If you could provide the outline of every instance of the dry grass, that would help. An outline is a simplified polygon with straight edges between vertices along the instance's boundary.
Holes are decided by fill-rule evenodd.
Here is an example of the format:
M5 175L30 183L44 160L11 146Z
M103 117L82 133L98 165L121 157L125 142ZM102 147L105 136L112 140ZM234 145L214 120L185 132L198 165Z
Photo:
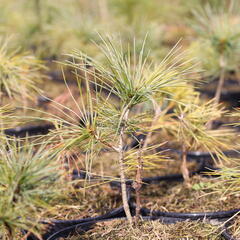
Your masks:
M157 221L149 221L140 223L132 229L129 229L129 225L124 220L115 220L113 221L98 223L92 230L81 236L76 235L68 238L72 240L82 239L91 240L100 239L132 240L137 239L141 240L156 239L164 240L183 239L222 239L219 235L221 225L216 222L187 221L169 225L162 224ZM203 189L209 183L209 179L203 178L197 176L192 179L192 188L187 188L181 183L162 183L158 185L151 185L144 189L142 195L143 205L153 210L171 211L178 212L184 212L217 211L234 209L239 207L239 196L229 198L218 195L219 194L205 195L208 191ZM121 205L121 197L118 191L114 191L106 184L104 185L97 185L87 189L79 189L78 193L73 196L66 205L66 209L56 205L54 212L60 213L54 218L63 219L75 219L85 217L93 217L107 212L111 209L115 208ZM230 231L237 236L239 236L239 230L240 220L238 217Z
M81 237L81 239L88 240L114 240L154 240L152 239L161 240L165 240L196 239L200 240L207 239L211 239L220 240L219 233L217 230L217 226L213 226L207 223L197 222L191 222L187 221L170 225L161 224L157 221L141 222L136 226L132 227L134 228L130 230L128 225L125 221L117 220L107 223L102 224L97 224L97 227L92 230L87 234ZM72 237L71 240L75 240L80 239Z

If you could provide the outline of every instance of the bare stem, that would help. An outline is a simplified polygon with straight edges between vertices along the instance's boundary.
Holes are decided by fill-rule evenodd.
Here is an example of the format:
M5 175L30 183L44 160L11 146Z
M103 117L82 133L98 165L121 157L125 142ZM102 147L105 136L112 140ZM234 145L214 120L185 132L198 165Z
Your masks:
M214 100L214 104L217 106L219 103L220 99L223 86L225 77L225 65L223 57L221 56L219 61L220 69L220 76L217 88L215 94ZM207 129L212 129L213 122L211 119L206 125Z
M115 151L118 152L119 156L120 178L121 185L122 197L123 207L127 218L130 224L132 225L132 218L128 202L127 190L125 173L124 154L124 134L125 126L123 125L120 129L119 144L118 148L117 148L106 142L95 136L95 138L103 144L109 147ZM125 121L128 117L128 109L127 112L124 112L123 120Z
M153 100L152 99L155 111L155 113L151 126L151 128L156 124L158 120L161 113L161 107ZM151 139L152 135L152 131L150 131L148 132L146 137L142 148L145 149L146 149Z
M224 82L225 76L225 70L223 58L221 58L220 61L220 69L221 67L220 73L220 77L217 88L215 94L215 104L218 104L220 100L222 90Z
M123 124L120 129L119 144L119 157L120 175L120 180L121 184L122 196L123 207L127 218L130 224L131 226L132 224L132 218L128 202L127 191L126 180L125 173L124 154L124 148L123 150L124 144L124 139L125 124ZM125 122L127 121L128 117L129 110L127 108L126 111L123 112L123 119L121 119Z
M140 217L140 211L141 203L140 190L142 186L142 177L143 163L142 159L143 149L142 145L143 141L142 138L139 145L138 158L138 163L136 175L136 179L133 186L135 190L136 194L136 221L138 221Z
M189 172L187 166L187 148L185 144L183 144L182 147L182 159L181 170L184 180L184 182L188 185L190 185L190 181Z

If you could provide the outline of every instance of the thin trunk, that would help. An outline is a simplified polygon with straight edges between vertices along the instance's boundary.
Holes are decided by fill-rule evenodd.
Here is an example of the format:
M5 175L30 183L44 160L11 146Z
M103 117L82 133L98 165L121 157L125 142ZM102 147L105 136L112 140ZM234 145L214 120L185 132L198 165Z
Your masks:
M188 185L190 185L190 181L189 172L187 166L187 148L185 144L183 144L182 147L182 159L181 170L184 180L184 182Z
M138 155L138 163L136 175L136 180L133 187L134 187L136 194L136 221L138 221L140 217L141 199L140 194L140 190L142 186L142 178L143 162L142 160L143 148L142 144L143 140L141 140L140 143Z
M121 186L122 194L122 200L125 213L128 220L131 225L132 225L132 218L128 202L127 191L126 180L125 175L125 171L124 156L123 143L124 129L122 128L120 132L119 147L119 157L120 175Z
M224 82L225 76L225 63L223 55L221 55L219 60L220 72L220 76L218 84L215 95L215 103L218 104L220 100L222 90Z
M219 61L220 69L220 75L217 87L215 94L214 100L214 104L217 106L219 104L222 90L225 78L225 64L223 56L221 56ZM211 131L213 122L211 119L206 125L207 129L210 129Z
M127 190L125 173L124 154L124 148L123 150L124 144L124 139L125 124L122 125L120 129L119 144L119 157L120 175L121 187L122 193L122 197L123 207L127 218L130 224L131 226L132 224L132 218L128 202ZM122 117L123 122L127 122L129 110L127 109L123 111L123 119Z
M119 169L121 186L122 196L122 201L124 210L127 218L130 224L132 225L132 218L128 202L128 197L127 190L125 173L124 154L124 132L125 126L122 126L120 130L119 143L118 148L117 148L102 140L95 136L98 141L117 152L119 156ZM127 112L123 115L126 116L122 119L125 120L128 116L128 109Z
M138 163L136 176L136 180L134 186L134 187L136 194L136 221L138 221L140 216L141 201L140 190L142 186L142 173L143 167L142 156L143 152L147 147L151 139L152 135L152 131L150 130L147 134L147 135L143 144L143 140L141 139L139 144ZM151 128L156 124L158 120L161 113L161 108L153 99L154 110L155 108L155 113L151 126Z
M154 118L151 125L151 128L156 124L158 120L161 113L161 108L153 99L153 104L155 109L155 113ZM152 131L150 130L147 134L147 136L146 137L142 148L145 149L146 149L151 139L152 135Z
M222 65L220 73L220 77L217 88L215 94L215 104L218 104L220 100L222 90L224 82L225 76L225 69Z

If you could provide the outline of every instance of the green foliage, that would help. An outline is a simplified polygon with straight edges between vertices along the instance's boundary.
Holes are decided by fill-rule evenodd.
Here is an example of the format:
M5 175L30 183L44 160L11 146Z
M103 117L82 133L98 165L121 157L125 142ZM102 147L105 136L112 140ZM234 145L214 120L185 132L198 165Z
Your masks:
M145 170L151 170L161 168L161 163L168 160L168 158L167 154L163 151L157 151L157 147L158 148L163 146L162 142L161 144L151 146L144 149L141 157L142 158L141 160L143 164L142 168ZM130 149L128 152L127 150L125 154L125 158L126 162L125 163L127 167L126 170L129 172L134 171L135 173L136 169L136 166L138 166L139 156L139 149Z
M214 192L218 192L222 193L223 196L239 195L240 191L240 172L239 165L236 167L224 167L220 170L215 171L213 174L213 175L217 175L217 181L211 184L207 187L210 189Z
M213 130L209 128L208 124L213 121L223 116L225 112L220 106L221 105L216 105L211 101L204 103L200 103L199 98L195 98L195 102L189 103L184 105L180 104L176 108L169 125L169 127L166 126L173 135L177 137L178 141L185 145L188 150L203 150L208 152L212 154L214 159L220 161L226 158L221 150L225 149L231 149L231 140L234 135L233 131L229 129L219 129ZM216 158L214 155L216 153Z
M28 98L32 96L34 91L35 92L39 91L36 85L44 76L39 71L45 68L41 63L41 62L36 59L32 56L25 53L21 53L16 49L14 50L8 47L10 41L6 40L2 40L0 43L0 82L1 94L4 93L10 97L15 97L20 96L24 98Z
M187 74L192 71L187 62L181 62L183 53L179 54L179 49L175 46L169 54L158 64L149 61L144 48L144 41L140 55L136 54L135 41L132 46L128 46L128 52L124 54L123 49L126 49L121 42L111 37L102 38L101 50L106 58L103 65L82 53L76 51L68 55L73 60L68 60L65 64L71 67L76 75L80 94L80 101L77 102L71 94L72 98L77 108L77 113L70 109L65 108L74 114L73 118L66 115L67 119L57 119L50 116L48 120L56 122L57 130L52 132L53 135L60 136L65 143L60 147L69 148L77 146L85 150L94 148L95 150L104 145L109 147L115 140L116 143L116 137L120 134L120 130L123 125L126 133L132 133L140 129L144 122L144 112L131 117L131 112L126 120L123 116L127 109L131 110L136 105L149 101L155 96L160 96L164 97L167 93L171 94L170 88L176 89L186 85L187 79ZM115 94L120 100L120 105L115 105L111 103L110 98L102 99L98 93L92 93L90 89L92 83L100 89L106 89L111 93ZM83 96L82 79L84 80L87 91L85 96ZM61 107L61 104L55 103L56 108ZM86 65L92 66L86 69ZM85 123L79 125L79 121ZM118 147L113 144L114 148Z
M175 46L169 54L158 64L152 62L148 62L148 56L145 56L144 51L145 40L144 41L139 55L136 54L134 41L133 45L128 47L128 52L124 54L122 44L110 37L104 39L102 38L103 43L100 48L105 57L106 66L101 64L81 53L76 52L70 56L77 60L75 62L84 62L89 61L95 70L87 70L90 75L101 80L103 82L102 86L120 98L123 105L130 108L151 98L153 95L165 92L165 88L170 87L174 87L182 85L186 79L180 77L187 74L191 69L185 66L185 62L181 63L183 55L179 54L179 49ZM74 64L76 68L83 70L84 65Z
M8 127L8 125L11 121L10 117L12 114L11 115L12 109L11 107L7 105L8 106L0 106L0 131L2 131L4 129Z
M196 20L194 27L198 35L197 41L193 42L191 48L192 53L201 63L204 70L207 70L205 74L208 76L214 77L219 76L221 67L227 70L237 70L239 66L240 38L240 27L239 9L237 1L230 1L230 6L227 6L227 1L222 1L226 4L219 4L216 6L207 5L203 8L201 8L194 12Z
M45 144L36 149L28 141L23 144L20 141L10 142L5 141L1 146L0 153L0 218L1 238L5 234L14 236L21 228L28 230L37 231L38 220L42 213L50 208L53 200L61 198L63 193L66 192L66 184L62 182L62 173L52 151L46 150L46 146Z
M113 34L120 33L127 41L135 36L136 39L144 37L147 32L151 33L151 37L146 44L156 51L152 54L157 57L161 56L168 51L172 44L163 46L163 39L167 33L171 35L166 24L180 22L182 23L185 15L190 13L191 8L199 1L193 0L186 1L182 0L175 0L172 2L154 0L150 1L146 0L121 0L97 0L91 1L83 0L79 1L73 0L32 0L34 1L22 0L17 1L11 0L2 0L2 6L0 10L1 16L0 32L6 35L14 35L17 40L17 46L22 46L25 50L34 52L38 57L45 58L61 58L61 54L68 52L75 48L85 50L93 56L98 56L99 52L91 43L92 39L97 40L96 31ZM175 36L171 37L175 42ZM178 40L179 32L176 38Z
M68 55L72 59L65 63L72 68L76 76L81 97L83 92L81 84L81 79L85 79L86 99L86 105L80 106L71 93L70 93L79 113L75 113L76 119L75 123L67 123L67 120L56 119L58 130L51 132L62 142L59 146L61 151L67 148L83 148L87 153L86 162L86 166L90 166L94 156L103 146L111 149L118 153L119 161L119 168L122 190L122 196L124 209L129 223L133 223L129 208L127 198L125 171L126 155L124 147L125 143L125 133L135 133L137 129L141 129L142 122L136 114L133 121L130 117L134 107L140 104L151 100L156 96L166 93L167 88L182 86L187 80L187 74L193 70L189 66L189 61L183 62L182 59L183 53L179 54L179 50L176 45L170 52L159 64L149 61L148 54L145 54L145 40L143 43L140 53L136 55L136 46L134 40L132 46L127 44L127 48L120 42L111 37L104 38L100 36L103 43L99 46L105 58L103 65L79 51ZM96 86L101 90L104 89L119 98L119 104L117 107L110 103L109 97L103 100L96 94L91 93L90 86L90 82ZM150 164L152 158L156 158L153 154L145 163ZM127 53L122 49L128 49Z
M240 174L239 163L239 159L233 159L231 160L232 164L230 166L226 166L224 165L221 169L214 172L213 175L217 175L218 177L217 181L210 186L211 189L215 192L220 192L224 195L227 196L234 195L238 195L240 191ZM236 122L232 124L229 124L234 126L236 126L235 127L240 125L239 120L238 122L240 115L240 111L239 109L235 109L235 111L230 113L229 116L233 118Z

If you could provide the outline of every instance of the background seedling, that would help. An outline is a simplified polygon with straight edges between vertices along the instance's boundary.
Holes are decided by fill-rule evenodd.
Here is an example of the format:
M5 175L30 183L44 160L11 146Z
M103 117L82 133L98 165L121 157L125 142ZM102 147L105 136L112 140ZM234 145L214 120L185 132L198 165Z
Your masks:
M45 69L41 62L37 60L34 56L29 55L25 53L20 53L20 51L16 49L12 49L10 45L10 41L2 39L0 43L0 88L1 100L4 94L11 98L15 98L20 97L26 104L26 99L32 97L33 93L37 93L39 90L36 84L40 82L44 76L41 72L41 70Z
M45 144L36 149L35 149L34 145L28 142L14 141L10 142L6 140L1 146L0 153L0 213L1 215L0 220L1 238L6 239L15 239L20 230L28 230L37 234L40 226L39 221L43 213L51 209L53 201L57 199L63 200L63 196L72 188L68 183L63 183L63 175L56 158L56 154L50 150L52 149L46 150Z
M171 123L169 126L169 131L173 133L174 136L177 136L178 141L181 142L182 157L182 161L181 170L185 181L188 185L190 181L189 176L189 172L187 168L187 152L195 150L201 150L209 152L212 156L215 162L220 162L226 158L223 153L223 149L231 149L231 139L234 135L232 130L225 129L209 130L208 124L214 120L220 118L224 114L224 110L218 106L212 101L205 103L200 103L199 98L195 98L195 102L190 103L186 104L179 104L175 110Z
M215 93L215 103L219 103L220 98L225 78L229 71L238 71L239 67L240 37L240 28L239 22L240 20L238 11L239 9L237 1L222 1L226 4L221 4L217 3L215 7L208 4L203 8L194 12L196 20L195 28L199 38L192 45L192 52L196 58L200 60L205 71L204 75L210 79L219 78L218 84Z

